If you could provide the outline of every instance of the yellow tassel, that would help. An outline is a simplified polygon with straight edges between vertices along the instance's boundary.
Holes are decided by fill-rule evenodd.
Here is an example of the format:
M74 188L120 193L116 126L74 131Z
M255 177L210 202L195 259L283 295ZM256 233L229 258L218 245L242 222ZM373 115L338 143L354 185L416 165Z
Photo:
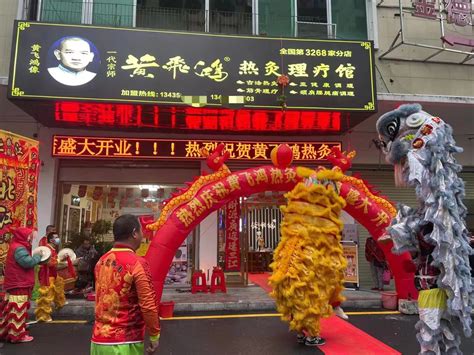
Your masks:
M52 311L51 302L53 301L54 297L51 286L41 286L38 291L40 296L37 300L36 304L35 315L37 321L41 322L47 321L51 319L51 315Z
M274 274L268 279L273 288L272 296L276 299L277 309L282 315L282 319L289 322L290 329L300 332L305 331L312 336L320 335L320 319L329 316L332 312L331 303L343 302L342 292L346 262L340 242L343 225L340 219L340 213L346 202L335 192L332 186L314 185L307 186L303 183L299 183L294 189L286 195L289 205L281 207L284 217L281 227L282 239L274 254L274 261L271 265ZM343 175L338 172L330 170L321 170L316 173L318 179L337 180ZM298 174L308 174L310 169L300 168Z
M66 300L64 292L64 278L57 276L54 282L54 301L56 309L58 309L62 308L65 304Z

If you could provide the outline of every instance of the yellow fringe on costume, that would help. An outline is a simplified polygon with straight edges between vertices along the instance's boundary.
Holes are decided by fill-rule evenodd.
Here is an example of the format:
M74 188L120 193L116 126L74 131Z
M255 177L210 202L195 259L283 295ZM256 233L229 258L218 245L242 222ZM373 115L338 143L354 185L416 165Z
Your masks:
M41 286L38 291L39 293L39 297L36 303L35 315L37 321L41 322L41 321L45 322L51 320L52 308L53 301L56 309L57 310L61 308L65 305L66 300L64 292L64 279L61 277L55 277L57 278L50 277L49 286Z
M274 254L274 261L271 266L274 274L268 279L273 288L272 296L276 299L277 308L279 312L283 314L282 319L289 322L290 329L300 332L305 331L311 336L318 336L320 332L320 318L330 316L332 312L331 304L344 301L341 292L343 288L344 272L347 262L343 255L343 251L340 242L343 225L340 219L340 213L346 203L338 194L332 182L338 180L343 176L339 172L327 170L309 173L309 169L301 169L298 173L306 177L311 176L314 180L308 180L304 183L300 183L290 192L286 196L288 200L288 205L281 208L284 215L281 227L282 239ZM314 184L315 178L321 184Z

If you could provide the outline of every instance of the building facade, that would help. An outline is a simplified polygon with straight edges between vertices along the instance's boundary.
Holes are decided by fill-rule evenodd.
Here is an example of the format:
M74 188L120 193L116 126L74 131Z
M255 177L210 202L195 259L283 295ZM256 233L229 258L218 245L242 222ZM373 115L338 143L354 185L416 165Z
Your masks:
M6 0L0 16L0 54L0 128L40 140L41 162L38 201L39 232L43 232L47 224L56 223L64 238L71 238L96 220L112 221L119 213L129 213L156 218L160 212L160 204L174 190L208 169L203 159L177 159L180 153L185 157L189 143L200 143L201 147L214 147L216 142L227 142L227 148L238 157L237 145L287 142L292 146L302 146L306 143L327 145L341 143L343 150L357 150L352 171L358 173L394 202L415 203L413 190L394 188L392 170L375 146L375 121L379 115L403 103L420 102L427 112L440 116L453 126L456 142L465 149L457 158L464 167L467 205L474 207L474 160L472 139L474 135L474 60L465 41L473 41L472 26L448 18L448 11L435 11L437 17L430 16L430 1L346 1L338 0L316 1L246 1L72 0L68 2L55 0ZM10 56L15 55L18 27L14 19L45 24L70 25L72 29L90 25L105 36L106 28L131 31L139 43L147 31L160 30L229 35L228 42L250 36L303 39L318 39L335 43L339 40L373 41L374 75L377 91L377 110L368 108L362 114L336 109L315 109L296 114L290 103L281 122L277 120L282 111L280 107L254 111L246 117L246 110L232 105L217 114L205 107L174 108L170 103L133 105L129 96L123 105L112 99L103 103L65 99L26 98L8 93L8 81L12 85ZM242 271L230 274L238 281L246 278L244 271L262 266L253 253L259 250L257 239L263 235L269 254L278 241L279 205L282 201L281 195L268 193L241 200L240 235ZM219 263L225 263L225 211L221 210L212 214L203 221L177 255L168 282L175 285L186 279L190 268L210 269ZM151 140L150 153L153 157L153 143L174 145L165 159L94 159L51 154L68 137L74 137L84 145L86 137L106 138L116 145L127 139L143 147ZM364 257L364 246L368 233L349 216L343 216L348 226L347 235L358 240L360 284L363 288L371 285L369 269ZM233 171L263 164L261 159L231 159L228 165ZM54 89L32 75L30 90L41 96ZM315 154L295 162L312 166L326 163ZM102 63L114 64L111 55L100 52ZM54 60L54 52L39 52ZM32 48L27 62L35 59ZM362 86L368 91L367 76ZM247 51L243 46L236 53ZM469 228L474 228L469 216ZM118 39L112 36L110 44Z

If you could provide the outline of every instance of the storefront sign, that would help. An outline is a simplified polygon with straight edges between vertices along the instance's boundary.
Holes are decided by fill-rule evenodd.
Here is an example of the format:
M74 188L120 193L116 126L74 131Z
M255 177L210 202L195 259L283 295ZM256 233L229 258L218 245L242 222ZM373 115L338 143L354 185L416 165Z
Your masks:
M359 284L359 277L358 272L359 274L358 261L358 245L354 243L343 243L343 253L347 261L347 265L346 269L344 273L344 282L348 283Z
M472 25L472 7L471 0L445 0L439 1L438 9L436 0L412 0L412 4L414 8L413 16L425 18L434 20L438 20L437 13L440 13L441 18L443 21L443 13L447 13L446 19L448 24L452 24L463 27L465 26Z
M3 265L7 254L10 237L9 228L14 227L20 227L36 228L37 218L36 210L37 194L37 184L39 168L38 142L6 131L0 130L0 279L3 279Z
M212 152L219 143L224 143L226 150L230 152L230 160L270 160L270 151L281 143L274 142L232 141L186 140L151 139L72 136L55 135L53 139L52 156L62 158L127 159L188 159L203 158L201 150L204 148ZM333 147L341 148L341 142L332 142L292 142L288 143L293 150L294 161L299 162L309 161L314 162L320 162L327 161L327 157Z
M239 229L240 217L240 205L238 200L235 200L228 203L226 207L226 217L225 226L226 230L225 253L225 271L240 271L240 233Z
M108 102L148 103L202 107L238 106L243 107L280 109L282 99L289 109L321 109L335 111L357 111L374 112L376 108L373 50L373 43L368 41L322 40L231 36L200 33L158 31L142 29L109 28L77 25L78 26L29 22L15 22L11 79L9 91L10 98L67 99ZM286 85L276 79L285 74L290 79Z

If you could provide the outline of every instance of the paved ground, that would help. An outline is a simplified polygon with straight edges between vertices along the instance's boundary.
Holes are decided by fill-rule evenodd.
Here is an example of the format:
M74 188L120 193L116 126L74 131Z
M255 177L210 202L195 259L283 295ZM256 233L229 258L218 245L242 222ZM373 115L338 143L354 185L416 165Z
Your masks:
M324 346L319 349L307 348L295 343L295 335L288 332L287 325L280 321L278 317L262 317L247 318L203 319L179 319L163 321L162 341L158 354L196 355L225 354L265 355L270 354L324 354ZM32 325L31 334L35 336L35 343L15 345L7 344L0 350L0 355L87 355L89 350L89 339L91 331L91 323L75 324L68 323L62 324L50 324ZM418 345L415 338L414 324L418 320L415 316L365 314L367 315L351 315L350 323L404 354L413 355L418 353ZM463 342L463 348L464 354L474 354L474 339L470 339ZM347 349L346 354L352 354L351 349Z
M191 294L191 292L179 292L175 289L165 289L162 299L163 303L172 299L175 303L175 313L178 314L185 312L210 312L215 311L224 312L243 312L247 311L258 312L275 312L276 310L274 301L265 290L257 286L251 286L247 287L229 287L227 294L219 293L203 293ZM347 299L344 303L343 307L354 308L381 308L381 296L379 292L366 291L360 290L358 291L346 290L343 292ZM69 304L57 313L53 314L53 318L62 317L73 317L80 316L84 319L88 319L94 317L94 302L87 301L84 299L68 299ZM32 317L34 309L34 304L29 313Z

